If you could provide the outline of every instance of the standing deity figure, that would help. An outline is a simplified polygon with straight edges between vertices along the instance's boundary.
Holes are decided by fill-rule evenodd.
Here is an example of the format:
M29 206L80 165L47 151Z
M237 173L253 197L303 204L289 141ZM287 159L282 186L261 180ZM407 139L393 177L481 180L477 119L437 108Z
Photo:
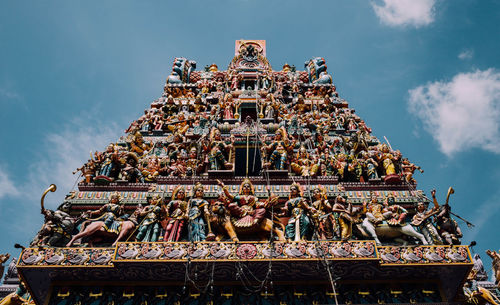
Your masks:
M228 93L227 93L224 98L221 104L221 109L223 109L223 119L234 119L235 117L235 109L236 109L232 94Z
M424 172L420 167L415 165L416 164L410 163L410 162L407 158L403 158L402 161L402 170L404 178L407 183L416 183L416 181L413 177L415 170L419 170L422 174Z
M315 223L315 227L317 228L317 232L319 239L325 240L329 239L333 239L334 235L333 224L334 219L332 213L332 208L327 198L326 188L321 185L313 189L313 202L311 205L313 212L312 218Z
M433 208L427 211L427 207L422 201L417 203L416 213L413 217L411 223L418 231L422 233L429 244L435 244L439 245L444 244L436 228L432 222L430 217L437 214L440 210L439 206L435 202ZM431 190L431 194L435 197L435 190Z
M291 142L289 141L288 136L283 126L277 130L275 134L274 141L268 145L264 145L262 148L264 156L270 153L269 161L264 162L264 166L270 169L282 170L286 169L286 164L288 160L288 152L295 144L295 139Z
M140 217L144 217L137 231L136 240L143 242L155 242L159 240L160 234L160 222L162 211L162 207L160 206L162 199L159 195L153 195L148 194L147 200L149 204L142 209L138 213Z
M112 178L113 173L116 167L116 165L118 161L118 154L113 144L109 144L105 152L102 153L98 155L98 161L100 164L99 176L105 176L109 178Z
M166 212L168 219L165 231L164 241L179 241L181 236L183 232L183 229L188 218L187 212L187 208L188 204L186 200L186 191L184 186L178 185L172 193L171 201L167 204L166 208Z
M352 227L356 220L353 217L353 208L351 204L347 202L346 198L342 196L337 196L333 205L332 210L334 216L335 222L335 228L337 228L340 233L339 235L342 240L347 240L351 238L352 234Z
M316 176L319 169L319 165L310 157L307 151L306 147L302 146L299 149L295 162L291 162L291 168L293 172L299 175L304 176Z
M495 284L497 284L497 288L500 289L500 251L488 250L486 252L488 256L490 256L492 260L492 269L494 273L495 279Z
M460 228L455 220L451 216L451 206L448 204L449 196L454 193L454 189L450 187L448 191L446 202L441 208L439 212L436 217L436 226L441 237L444 243L449 245L460 244L460 239L463 235ZM435 196L435 192L432 193L433 201L434 205L439 205Z
M228 144L222 140L220 131L216 127L212 128L210 137L208 143L206 141L203 145L204 150L208 152L208 158L210 170L219 170L226 169L226 163L230 161L230 152L233 146L232 143Z
M378 163L372 158L368 152L362 150L361 154L361 158L360 162L366 174L367 179L370 180L378 179L378 175L377 171Z
M288 241L297 241L306 240L310 236L312 228L312 224L307 212L313 211L311 207L307 203L305 198L303 198L301 187L298 183L293 183L290 187L290 191L289 200L285 204L280 215L281 216L290 216L288 223L285 228L285 236Z
M382 161L382 165L384 168L386 177L387 176L391 176L396 174L396 168L394 165L394 161L397 159L386 144L382 144L380 152L381 152L378 159Z
M189 241L202 241L206 240L207 236L207 226L208 224L206 218L208 213L208 209L209 203L204 198L204 192L203 185L198 182L194 187L192 197L188 203L188 217L189 221L188 236Z

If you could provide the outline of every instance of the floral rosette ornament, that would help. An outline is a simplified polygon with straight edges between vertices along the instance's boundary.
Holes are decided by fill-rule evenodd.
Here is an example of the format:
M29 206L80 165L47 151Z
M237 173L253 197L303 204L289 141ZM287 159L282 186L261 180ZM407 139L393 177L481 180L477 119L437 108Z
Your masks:
M236 251L237 256L241 259L251 259L255 257L257 253L257 249L255 245L251 244L243 244L239 246Z

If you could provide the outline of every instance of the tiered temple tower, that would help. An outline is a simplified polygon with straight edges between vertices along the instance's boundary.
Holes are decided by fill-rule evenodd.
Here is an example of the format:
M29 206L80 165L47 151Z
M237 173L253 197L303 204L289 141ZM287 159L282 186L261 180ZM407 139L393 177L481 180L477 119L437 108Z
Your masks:
M235 46L235 55L225 72L213 64L197 72L196 61L176 57L162 94L126 131L124 136L101 152L97 152L80 169L82 177L77 190L69 193L57 211L41 208L46 221L29 248L23 250L17 265L18 272L36 304L371 304L392 303L447 304L461 302L463 284L473 264L467 246L460 245L461 232L451 215L448 203L452 188L441 205L417 189L413 173L420 169L402 156L401 152L373 136L369 127L337 93L324 58L306 60L303 72L286 63L280 70L273 70L266 57L266 42L261 40L237 40Z

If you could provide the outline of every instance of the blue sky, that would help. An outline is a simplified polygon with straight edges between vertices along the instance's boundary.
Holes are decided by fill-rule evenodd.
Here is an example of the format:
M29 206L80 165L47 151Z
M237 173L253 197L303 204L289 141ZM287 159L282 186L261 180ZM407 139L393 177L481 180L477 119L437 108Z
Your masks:
M160 96L174 57L183 56L198 62L199 69L214 62L224 70L233 57L235 39L267 39L267 56L276 71L286 62L302 69L304 61L316 56L324 56L339 92L382 140L385 135L394 147L426 171L417 175L418 187L427 193L435 187L442 202L450 185L456 190L450 201L454 211L477 225L472 231L462 225L465 236L463 244L477 239L476 251L482 255L488 270L490 265L483 251L488 248L500 249L497 220L500 215L499 163L500 141L500 2L491 0L441 0L261 1L222 1L88 1L84 2L64 1L3 1L0 6L0 155L0 252L18 253L12 247L15 241L26 245L40 227L39 200L42 191L51 183L56 183L60 190L47 196L47 205L54 209L74 184L76 177L70 173L88 158L89 151L102 150L106 144L118 138L131 121L139 116L152 100Z

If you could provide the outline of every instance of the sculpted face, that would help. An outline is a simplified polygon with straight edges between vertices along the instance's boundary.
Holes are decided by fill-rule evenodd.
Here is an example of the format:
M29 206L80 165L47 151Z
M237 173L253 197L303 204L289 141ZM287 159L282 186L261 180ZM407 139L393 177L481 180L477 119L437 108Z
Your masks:
M244 195L248 195L251 194L251 187L249 183L244 183L246 184L243 184L242 188L242 192Z
M176 195L176 199L177 199L181 200L185 198L185 193L184 189L180 189L177 193Z
M321 198L321 193L319 189L317 187L315 190L314 188L313 195L316 200L317 200Z
M293 185L292 187L291 185L290 192L292 197L294 197L298 196L299 192L298 188L296 187L298 186Z
M417 205L417 211L420 212L424 212L426 208L423 202L419 202Z
M195 193L195 197L198 198L203 198L204 194L204 192L203 187L202 189L201 187L197 189Z
M116 196L112 196L110 200L110 203L116 204L119 203L119 198Z
M221 136L220 131L216 130L214 133L214 136L215 140L220 140L221 138Z

